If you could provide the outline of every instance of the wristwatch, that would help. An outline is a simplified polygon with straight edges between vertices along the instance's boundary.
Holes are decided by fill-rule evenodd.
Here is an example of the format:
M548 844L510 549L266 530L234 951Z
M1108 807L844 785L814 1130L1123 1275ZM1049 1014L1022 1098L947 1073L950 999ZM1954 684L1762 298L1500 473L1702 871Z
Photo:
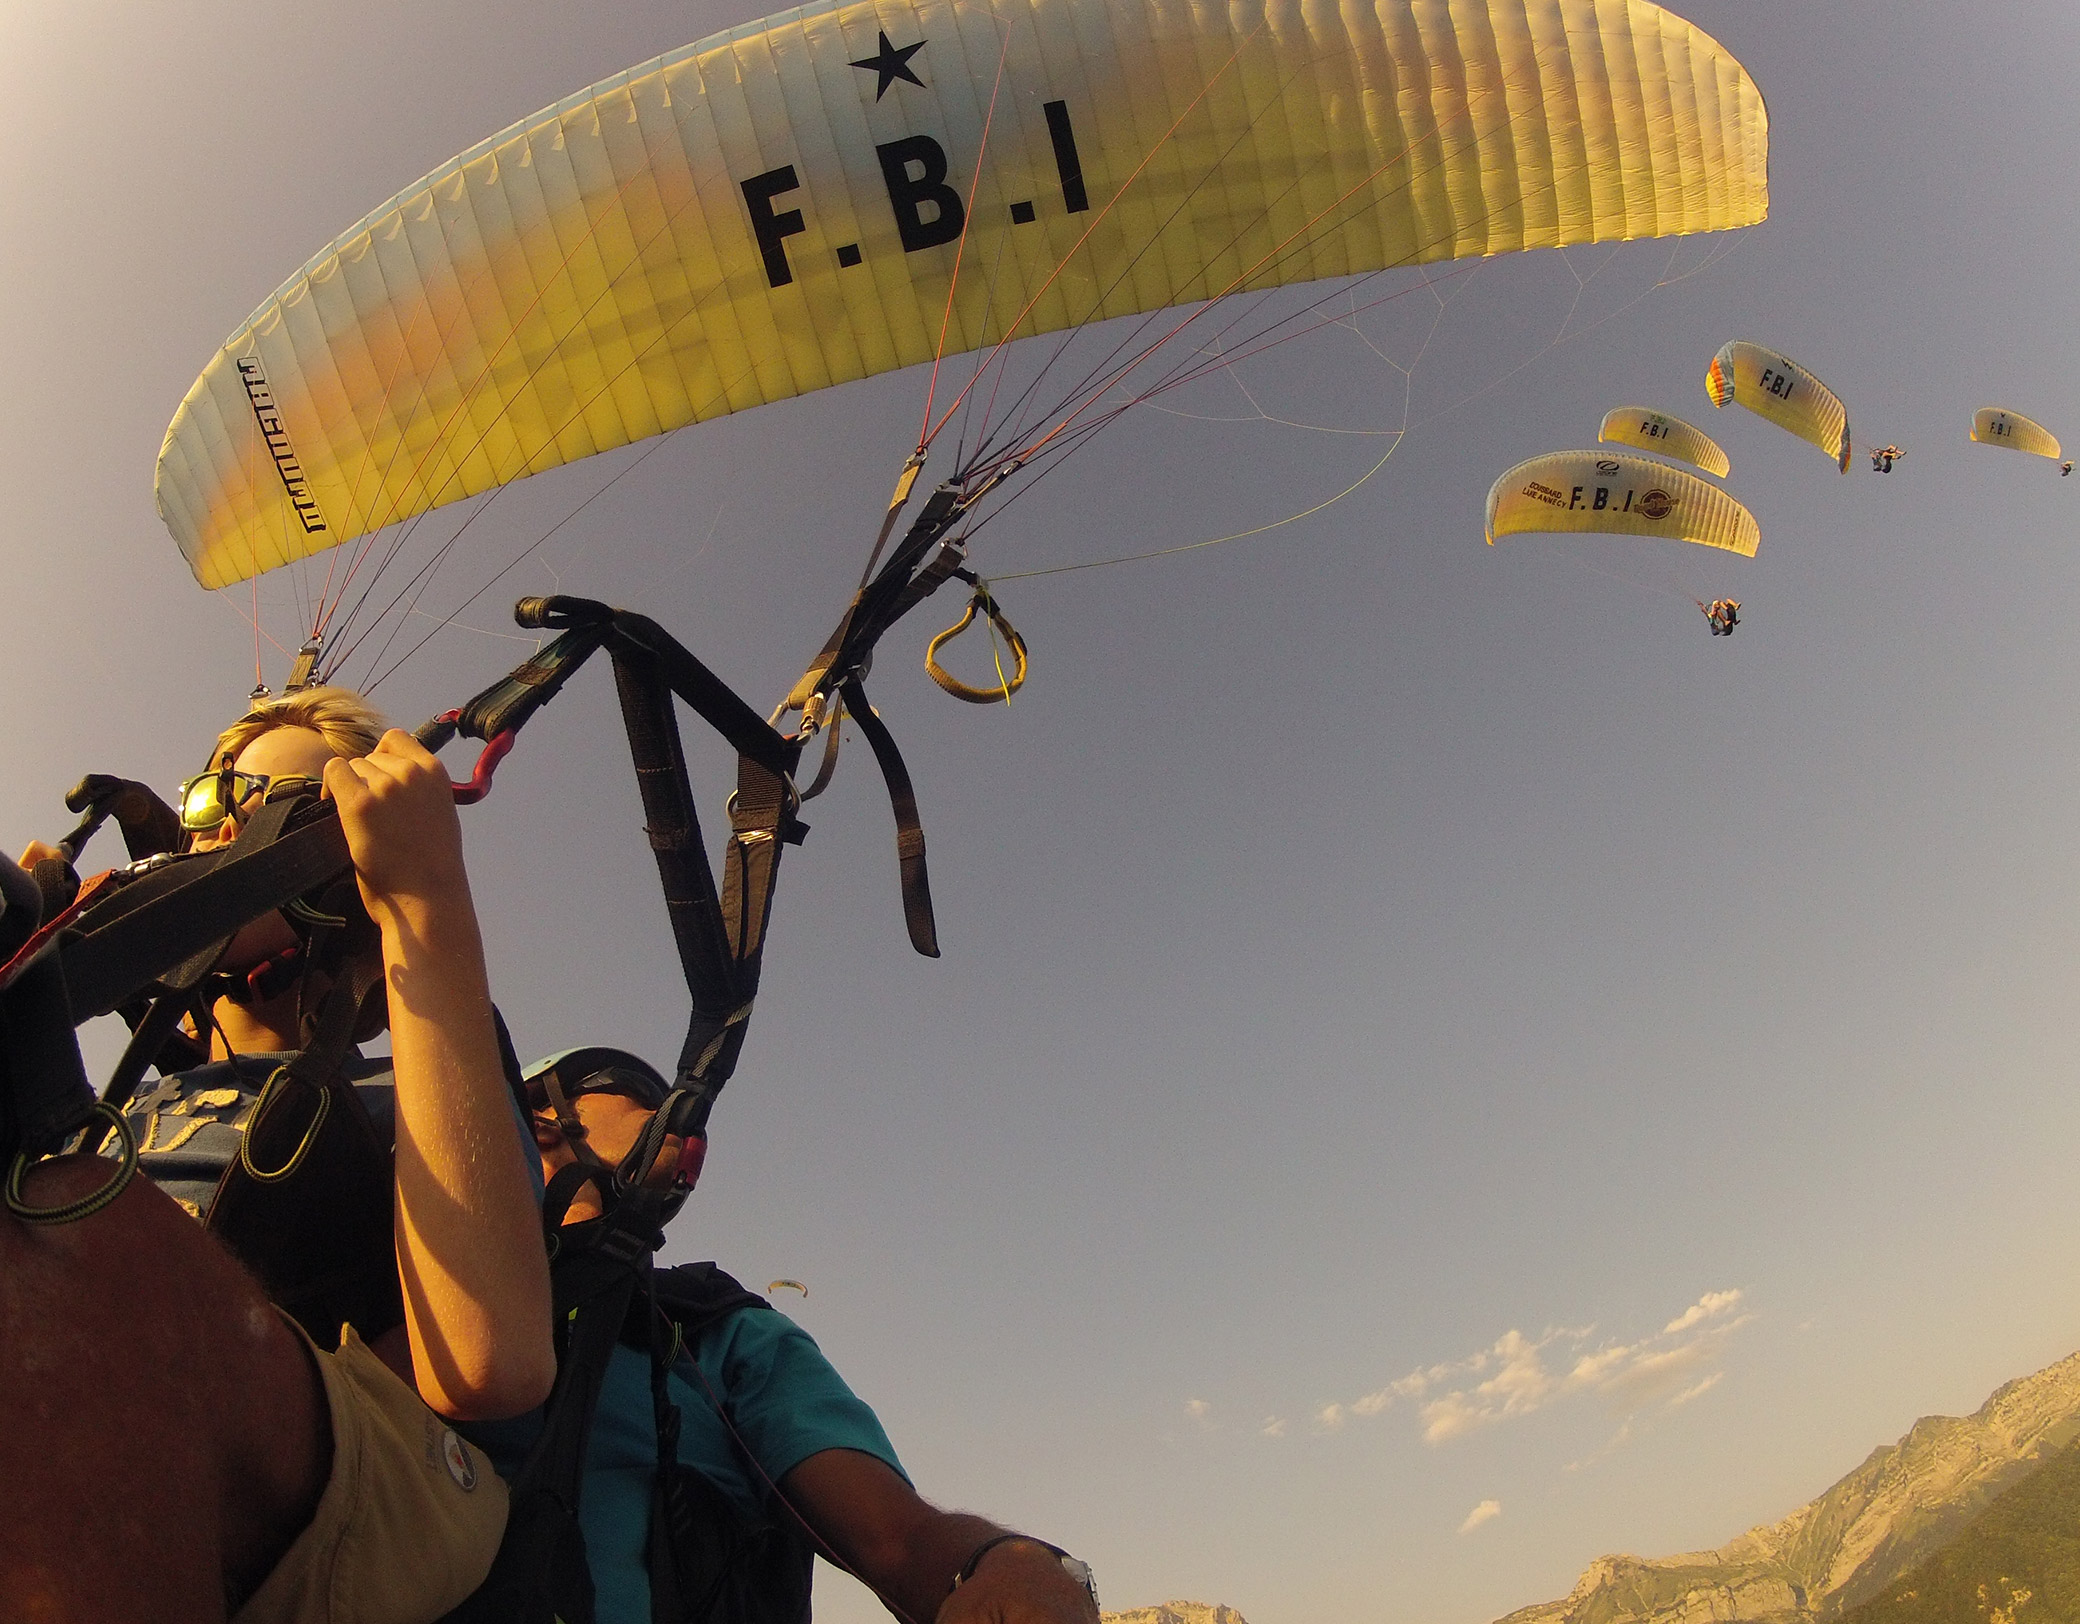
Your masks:
M1102 1611L1092 1569L1088 1564L1059 1547L1030 1535L1006 1532L986 1540L973 1551L954 1577L949 1588L949 1594L973 1577L983 1558L998 1545L1014 1541L1036 1545L1052 1554L1059 1562L1065 1574L1085 1592L1095 1609Z

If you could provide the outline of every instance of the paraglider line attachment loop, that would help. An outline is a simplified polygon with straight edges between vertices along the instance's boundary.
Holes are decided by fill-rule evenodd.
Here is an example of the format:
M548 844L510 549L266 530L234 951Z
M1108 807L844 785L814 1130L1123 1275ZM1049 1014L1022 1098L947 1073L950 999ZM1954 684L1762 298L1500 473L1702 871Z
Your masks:
M1011 457L978 475L970 476L970 482L962 483L960 501L963 509L973 505L997 486L1010 478L1024 466L1024 457Z
M785 790L787 811L790 815L798 813L803 803L803 798L794 781L791 774L782 774L781 778ZM739 791L731 790L726 798L724 805L725 816L734 817L739 804ZM805 730L799 737L806 738L810 734Z
M21 1194L22 1179L38 1159L25 1152L17 1153L6 1178L4 1195L7 1209L22 1222L47 1226L64 1225L90 1216L114 1202L127 1187L139 1167L136 1139L122 1111L107 1101L96 1101L90 1109L90 1120L104 1121L118 1138L119 1166L106 1183L91 1195L60 1205L39 1207L25 1201Z
M239 1149L239 1161L246 1172L260 1183L277 1183L289 1177L299 1168L312 1146L331 1108L330 1091L320 1089L317 1106L297 1145L285 1163L279 1169L263 1170L253 1162L251 1154L254 1132L273 1100L278 1097L278 1084L291 1072L287 1064L277 1068L269 1077Z

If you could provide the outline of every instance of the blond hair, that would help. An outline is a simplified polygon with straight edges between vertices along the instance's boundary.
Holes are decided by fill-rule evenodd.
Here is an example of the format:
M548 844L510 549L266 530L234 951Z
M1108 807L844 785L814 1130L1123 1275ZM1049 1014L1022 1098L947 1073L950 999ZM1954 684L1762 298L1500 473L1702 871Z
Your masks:
M342 687L317 686L257 701L248 712L220 733L209 764L214 768L228 757L233 760L263 734L282 728L302 728L318 733L337 756L355 758L370 754L391 723L360 694Z

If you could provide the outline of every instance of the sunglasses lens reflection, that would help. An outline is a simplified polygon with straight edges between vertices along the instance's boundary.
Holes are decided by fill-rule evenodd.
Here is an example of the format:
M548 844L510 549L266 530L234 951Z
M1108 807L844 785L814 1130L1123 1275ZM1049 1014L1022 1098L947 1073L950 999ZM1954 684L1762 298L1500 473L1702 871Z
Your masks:
M302 776L275 778L245 773L225 773L220 770L200 775L185 782L180 789L180 819L184 829L202 834L217 829L227 817L242 820L262 796L271 799L277 793L288 793L317 781ZM229 782L229 799L226 793L227 777Z
M180 806L180 819L183 827L191 831L204 831L216 828L223 820L225 812L220 792L219 775L208 774L188 782L183 788Z

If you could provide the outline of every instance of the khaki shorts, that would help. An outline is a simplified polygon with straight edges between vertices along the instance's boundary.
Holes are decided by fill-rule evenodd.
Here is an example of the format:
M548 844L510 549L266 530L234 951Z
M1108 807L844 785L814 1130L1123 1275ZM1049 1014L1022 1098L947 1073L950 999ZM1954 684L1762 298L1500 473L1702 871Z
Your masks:
M233 1624L432 1624L472 1593L488 1574L506 1524L508 1489L482 1455L469 1446L347 1328L337 1354L312 1348L330 1410L334 1441L331 1473L312 1521L234 1618Z

